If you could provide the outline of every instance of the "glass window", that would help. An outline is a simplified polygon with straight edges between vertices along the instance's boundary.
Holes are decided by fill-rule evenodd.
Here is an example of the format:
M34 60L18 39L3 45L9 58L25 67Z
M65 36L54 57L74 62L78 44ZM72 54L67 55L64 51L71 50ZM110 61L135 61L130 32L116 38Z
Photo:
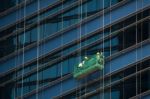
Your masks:
M144 18L150 15L150 9L143 11L142 14L143 17L141 18Z
M37 41L37 36L38 32L36 31L40 30L40 38L42 39L47 37L52 34L68 27L78 22L81 18L81 17L83 18L94 14L101 10L102 10L102 4L103 4L101 0L89 0L85 2L82 5L82 9L80 5L77 5L79 6L73 8L68 11L63 13L63 14L64 15L60 14L52 18L50 18L42 22L43 23L39 25L41 26L36 27L32 27L27 30L26 31L27 34L25 34L26 36L26 42L22 42L24 41L23 32L18 36L16 36L16 37L18 40L18 49L23 47L23 45L26 46L33 43ZM122 23L120 23L113 26L112 27L112 31L114 31L118 29L122 28ZM125 25L128 25L135 21L132 20L136 18L133 17L125 21ZM23 29L24 25L23 27L24 23L22 22L21 22L16 26L19 28L15 28L18 30ZM104 35L106 35L110 33L110 28L108 28L104 30ZM5 56L13 52L14 50L8 53L2 53L1 56ZM114 4L121 1L122 0L113 0ZM14 31L15 27L11 28L10 27L10 31ZM34 22L37 22L37 15L34 19ZM103 3L109 3L110 1L108 0ZM109 55L110 53L108 52L105 54ZM1 49L0 52L3 52L3 49ZM113 52L116 52L116 50L113 50ZM10 47L15 47L13 46L7 46ZM94 39L92 39L90 40L94 41ZM14 37L10 37L10 38L14 38ZM71 1L74 2L75 0ZM80 10L84 9L83 10L83 11ZM29 22L30 23L32 23L33 22ZM30 32L29 34L27 33ZM102 36L101 34L100 37ZM98 40L98 35L97 38ZM4 51L6 50L5 48ZM28 23L27 21L27 25ZM144 35L143 37L145 37ZM65 6L65 3L64 4Z
M16 26L13 26L5 30L1 31L0 32L0 37L3 37L11 33L14 33L16 30ZM1 4L2 4L2 3L1 2Z
M95 92L99 87L100 89L101 87L101 91L97 91L97 93L95 93L88 97L85 98L90 99L95 99L95 97L100 96L101 98L112 99L128 99L136 95L136 90L137 92L136 86L138 83L138 90L139 94L144 92L150 89L150 84L149 86L150 80L150 72L148 69L147 71L137 75L136 77L136 73L134 76L136 66L137 66L142 63L138 63L137 65L134 65L124 70L114 74L110 77L105 78L101 80L99 80L95 82L89 82L89 84L80 88L80 92L77 90L69 94L62 97L63 98L67 96L68 97L75 97L84 95L89 93L90 92ZM105 88L103 91L103 83L105 83ZM147 60L143 62L147 62L150 60ZM111 84L111 87L109 87L107 86ZM122 77L126 77L125 79ZM130 76L133 75L132 77ZM110 81L111 78L111 83ZM128 75L128 79L127 77ZM104 79L104 82L103 81ZM115 81L117 82L114 82Z
M123 35L124 49L133 45L136 44L136 27L134 26L132 27L128 28L130 29L125 30L124 34Z
M105 57L110 56L110 51L114 51L114 53L120 51L133 45L136 43L136 27L134 26L131 27L127 29L123 32L116 33L116 34L114 37L106 39L105 41L100 43L101 44L94 45L94 47L89 48L84 51L85 52L81 54L83 55L82 58L85 55L92 55L96 53L97 51L101 51L104 50L105 52ZM39 73L41 73L39 78L43 80L43 82L49 82L55 80L68 73L72 71L74 66L79 63L80 59L79 58L81 57L79 53L72 58L73 59L68 59L63 61L62 64L58 63L55 65L49 66L44 70ZM138 27L139 30L137 37L141 37L143 38L138 41L141 41L147 39L149 36L149 21L144 21L144 23L139 24L139 28ZM13 47L11 48L15 47L14 44L14 39L10 38L10 39L7 40L7 42L1 42L4 47L4 50L0 50L6 52L9 47ZM35 28L33 32L26 32L29 33L24 36L29 37L29 39L26 39L26 42L30 42L30 40L33 42L35 42L37 38L37 33ZM135 84L134 79L131 80L129 79L124 82L125 83L125 87L129 86L130 87L123 89L126 91L127 91L133 88L133 90L135 90L133 85ZM43 60L39 62L42 64L48 62L59 57L61 52L58 55L58 53L51 56L49 56ZM31 84L34 86L30 86L30 89L34 89L36 85L35 83L36 79L36 75L32 75L31 77L30 75L28 82L33 81L35 82ZM121 73L124 73L124 76L127 76L135 72L135 68L131 68ZM17 42L17 38L19 40L20 46L20 47L23 46L24 34L23 34L18 37L15 39ZM116 75L118 76L112 76L112 77L111 81L115 81L122 78L123 75L121 74ZM112 89L114 95L117 94L116 98L121 97L121 95L119 91L117 89L117 92L115 87L113 91ZM76 49L78 45L76 45L70 48L67 48L67 52L70 52ZM93 38L87 39L85 42L88 43L87 41L91 42L96 40L95 38L97 37L93 36ZM125 99L126 98L133 96L134 96L134 92L129 94L127 93L125 93L126 95ZM141 67L138 67L138 69L146 68L147 67L146 63L141 63L145 66ZM110 29L108 29L108 32L105 32L109 34L110 33ZM62 69L64 71L61 71L61 67ZM143 24L143 26L140 25ZM44 31L43 29L42 33ZM103 45L102 43L104 43L104 45ZM145 90L144 87L143 90ZM118 49L119 46L119 51ZM34 67L36 66L35 64ZM111 48L110 46L111 44ZM104 48L102 47L104 46ZM31 68L33 68L32 66ZM20 74L19 72L18 74ZM141 36L142 35L144 36ZM134 83L131 83L132 82Z
M150 67L150 60L145 60L147 61L142 62L137 65L137 70L139 71L144 69Z
M110 4L111 0L104 0L104 8L110 7L110 6L111 2Z
M19 35L18 43L20 44L18 44L20 49L21 48L24 46L24 37L25 39L24 34L20 34L22 35Z
M124 21L124 27L125 27L131 24L132 23L136 22L136 16L136 15L129 18Z
M113 32L122 28L123 28L123 22L119 22L121 23L118 23L114 25L112 25L111 30L111 32Z
M37 29L33 29L31 32L31 43L38 41L37 40L37 35L38 37L37 33L38 35Z
M147 71L138 75L138 93L142 93L148 90L150 90L150 70L147 70Z
M124 96L125 97L120 99L130 99L128 98L132 97L136 95L136 78L134 75L133 77L128 79L124 81L124 87L123 85L124 89L123 91L124 93L123 97Z
M104 29L104 36L111 34L111 30L110 32L111 29L109 28L111 27Z
M150 21L148 20L147 20L143 22L138 24L137 27L137 41L138 43L149 38L150 36Z
M142 28L141 26L142 30L142 32L141 30L142 34L142 40L147 40L145 39L150 38L150 19L148 20L147 20L142 23Z
M111 96L111 91L108 87L108 89L104 90L104 97L103 95L104 99L112 99Z
M123 96L123 86L122 82L118 84L113 86L112 88L111 86L111 99L124 99Z
M113 5L123 0L111 0L111 5Z
M72 64L68 64L68 59L66 60L61 63L62 73L62 75L68 74L69 72L69 65L70 65Z
M124 71L124 77L129 76L127 75L134 74L136 71L136 66L132 66L134 67L129 68Z
M13 0L1 0L0 7L0 13L16 5L16 2Z
M30 44L30 37L31 39L30 34L31 34L29 30L26 34L25 32L25 39L24 37L25 41L25 46Z
M14 97L13 97L15 92L14 91L14 83L10 83L4 86L0 86L0 98L3 99L14 99Z
M111 77L111 82L113 82L119 80L120 80L124 77L123 72L121 72L116 74L112 76Z

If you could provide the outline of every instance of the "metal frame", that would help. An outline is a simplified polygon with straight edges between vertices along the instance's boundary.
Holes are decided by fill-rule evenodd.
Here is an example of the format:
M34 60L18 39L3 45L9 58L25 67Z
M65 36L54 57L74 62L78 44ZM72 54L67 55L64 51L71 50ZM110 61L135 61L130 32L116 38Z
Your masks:
M17 5L13 6L10 8L0 13L0 18L5 16L10 13L20 8L24 7L25 1L22 2ZM26 0L26 3L27 5L35 1L36 0Z
M125 67L113 72L108 74L103 77L98 78L94 80L92 80L92 81L85 84L79 86L73 89L71 89L67 91L62 93L62 95L57 96L54 98L58 98L71 93L76 90L80 89L85 86L92 84L100 80L104 80L103 79L108 77L112 75L114 75L120 72L133 66L136 64L144 61L150 59L150 57L147 57L134 63L130 64ZM39 88L39 92L44 90L52 86L51 83L52 85L51 81L50 83L43 87ZM34 89L33 91L22 96L24 97L24 98L36 93L36 92ZM65 79L61 78L63 79L59 79L58 78L59 82L52 84L54 85L60 82L60 81L68 79L68 78L72 77L72 75L68 75L69 77ZM143 70L149 69L147 68ZM141 72L140 70L139 72ZM149 68L150 70L150 67Z
M49 40L59 36L63 33L64 33L73 29L79 27L79 26L81 23L84 24L87 22L88 22L97 17L102 15L103 14L101 10L100 12L96 13L97 14L92 15L80 22L76 24L74 24L63 30L61 30L51 35L50 35L46 38L42 39L39 43L40 44L44 43L42 42L47 42ZM16 53L21 53L22 51L22 49L20 49L4 57L0 58L0 62L4 61L2 62L6 61L9 57L10 58L14 56L18 54ZM29 50L29 49L34 47L38 44L37 43L38 42L33 43L25 47L24 50L25 51ZM127 3L127 0L125 1L119 2L118 4L114 5L114 9L116 9L118 7L123 5L123 4ZM111 8L107 8L106 10L105 8L105 13L109 11L110 9Z
M122 28L121 29L114 32L104 38L105 40L111 37L113 37L117 34L115 33L119 34L117 32L121 31L130 27L131 27L136 24L136 22L126 27ZM0 74L0 77L7 75L9 73L13 72L14 70L18 70L23 66L21 65L19 66L18 66L15 68L14 68L7 72ZM83 41L94 34L94 35L100 32L102 30L100 29L97 30L92 33L91 33L87 36L82 39ZM62 49L63 48L60 48L58 49L53 52L53 51L51 52L47 55L39 58L41 61L41 59L50 55L54 55L55 53L60 52L58 51ZM63 47L64 50L65 49L71 46L76 44L78 41L78 40L71 42L71 44L69 44ZM102 39L98 40L91 44L90 45L90 46L93 45L93 43L95 45L98 43L98 44L102 42ZM143 22L145 20L150 18L150 16L147 17L137 22L138 23ZM30 64L31 63L35 62L37 60L34 60L28 63L24 64L26 66ZM113 55L114 56L115 55L115 57L120 56L116 54ZM79 50L81 49L78 49L72 53L76 53L77 50ZM67 56L68 55L64 56L67 57ZM57 60L56 58L55 60ZM40 67L42 67L41 65ZM95 43L97 43L95 44L94 43ZM88 48L88 45L87 46ZM58 59L59 61L59 58Z
M25 27L26 32L27 30L37 26L38 25L44 22L49 19L53 18L58 15L65 12L70 10L77 6L81 0L75 2L71 4L69 4L71 5L66 8L59 10L61 11L56 12L51 15L45 16L47 17L42 19L38 22L36 22L29 25ZM51 9L55 7L61 3L60 1L58 2L57 2L51 5L47 8L41 9L39 13L42 14L42 13L46 12L46 11ZM11 25L10 23L10 26L4 26L4 29L2 26L2 30L0 28L0 32L1 31L6 29L12 26L20 23L24 21L24 18L23 18L19 20ZM35 17L38 13L39 12L36 12L28 16L26 16L27 19L25 20ZM16 33L12 33L3 37L1 37L1 40L8 38L10 36L16 35L14 34ZM19 29L21 30L17 31L18 34L17 35L21 34L24 30L25 29ZM83 3L87 2L88 1L84 0ZM64 1L66 0L62 0Z

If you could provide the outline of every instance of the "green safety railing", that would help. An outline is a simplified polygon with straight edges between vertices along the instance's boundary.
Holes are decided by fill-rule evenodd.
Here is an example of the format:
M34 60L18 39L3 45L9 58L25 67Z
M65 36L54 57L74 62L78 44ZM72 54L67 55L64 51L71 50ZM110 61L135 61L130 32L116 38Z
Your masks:
M97 52L96 55L91 56L93 57L89 57L91 58L85 57L85 59L74 68L73 77L77 79L79 79L83 78L92 73L98 70L102 70L104 67L104 56L102 52L101 53Z

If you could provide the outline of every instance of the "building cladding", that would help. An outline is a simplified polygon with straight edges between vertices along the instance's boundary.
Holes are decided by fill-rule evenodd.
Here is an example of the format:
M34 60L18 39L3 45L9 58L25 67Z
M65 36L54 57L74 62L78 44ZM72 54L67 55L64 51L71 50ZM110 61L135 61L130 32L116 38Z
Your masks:
M150 0L1 0L0 7L0 99L150 99ZM80 79L76 79L73 75L76 66L84 60L84 57L91 57L98 52L102 52L105 60L103 69L94 71L92 73L88 74Z

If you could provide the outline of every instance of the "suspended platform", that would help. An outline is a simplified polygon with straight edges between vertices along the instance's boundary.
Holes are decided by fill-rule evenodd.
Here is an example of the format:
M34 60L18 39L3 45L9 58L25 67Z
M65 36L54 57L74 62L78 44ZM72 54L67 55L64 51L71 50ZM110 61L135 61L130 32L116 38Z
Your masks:
M85 77L94 72L98 70L102 70L104 67L104 58L103 54L98 52L97 54L92 56L91 58L85 57L85 58L82 62L77 65L79 66L76 66L73 73L73 77L77 79L80 79Z

